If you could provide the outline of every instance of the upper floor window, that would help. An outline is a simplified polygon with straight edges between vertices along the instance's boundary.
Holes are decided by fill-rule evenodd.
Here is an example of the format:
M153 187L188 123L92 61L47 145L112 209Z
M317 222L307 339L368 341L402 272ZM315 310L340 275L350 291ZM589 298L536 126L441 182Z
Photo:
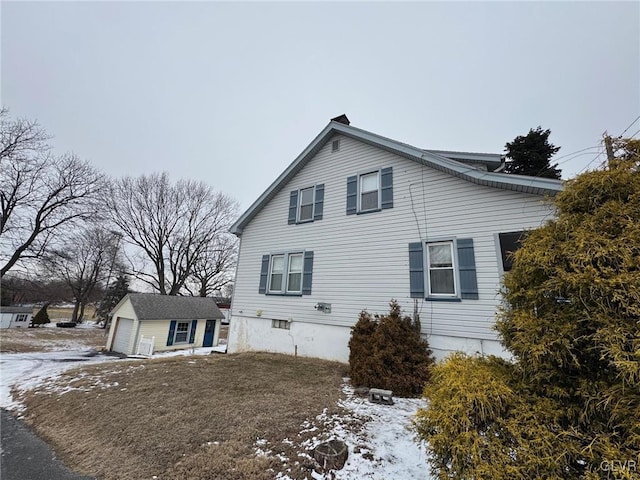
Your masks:
M392 167L362 173L347 178L347 186L346 211L347 215L373 212L393 207L393 174Z
M288 216L288 223L291 224L312 222L317 220L321 220L323 215L324 193L324 184L319 184L314 186L292 191L290 193L290 200Z
M370 173L359 176L359 211L375 210L379 209L379 171Z

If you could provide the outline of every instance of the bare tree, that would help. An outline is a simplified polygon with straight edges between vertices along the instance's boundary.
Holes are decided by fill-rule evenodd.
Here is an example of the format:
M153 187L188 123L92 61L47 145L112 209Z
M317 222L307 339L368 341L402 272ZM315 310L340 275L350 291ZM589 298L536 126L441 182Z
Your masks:
M206 297L222 289L233 281L233 274L237 259L237 240L229 234L222 233L212 242L207 247L194 266L193 272L185 286L188 292L194 296Z
M88 163L71 154L55 157L46 142L49 138L37 122L23 119L10 120L6 109L1 109L0 117L0 278L21 260L40 257L46 250L55 233L78 221L95 216L100 206L96 199L104 187L103 176Z
M65 282L72 292L74 299L74 308L71 321L75 322L82 320L87 303L91 300L94 292L99 285L107 276L107 272L113 260L117 255L118 244L117 239L110 231L96 226L91 226L60 249L53 249L43 257L43 264L48 270L49 274Z
M166 173L156 174L136 178L126 177L114 182L109 197L108 211L112 221L121 232L125 241L134 248L135 252L130 260L132 274L161 294L178 295L207 250L221 235L226 233L237 213L237 203L226 195L215 191L209 186L201 182L182 180L172 185Z

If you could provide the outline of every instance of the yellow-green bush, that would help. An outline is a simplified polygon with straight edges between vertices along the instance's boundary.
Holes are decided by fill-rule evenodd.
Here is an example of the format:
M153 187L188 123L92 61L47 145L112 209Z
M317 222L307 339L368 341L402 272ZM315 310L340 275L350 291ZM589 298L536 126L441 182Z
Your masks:
M640 141L629 141L618 145L623 152L604 169L583 174L568 182L565 189L553 199L558 217L528 235L522 247L515 255L513 268L504 278L504 304L496 326L505 347L513 356L512 362L455 355L436 368L425 393L432 403L416 417L416 426L421 437L430 443L432 465L441 478L467 479L548 478L640 478Z

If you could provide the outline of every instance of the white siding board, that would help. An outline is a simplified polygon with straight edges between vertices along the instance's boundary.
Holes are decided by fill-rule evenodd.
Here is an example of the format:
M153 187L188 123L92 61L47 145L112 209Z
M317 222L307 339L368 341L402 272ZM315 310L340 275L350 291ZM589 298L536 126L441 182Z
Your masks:
M234 294L233 314L255 319L261 310L263 319L278 318L311 323L350 326L357 321L358 312L365 308L372 313L386 312L390 298L396 298L408 314L413 312L413 299L409 298L408 243L433 238L473 238L480 299L457 302L435 302L419 301L423 332L435 335L496 339L494 325L500 276L496 254L495 233L537 227L553 214L543 197L480 186L341 135L341 150L331 153L331 141L263 208L243 230ZM314 250L312 295L300 297L262 295L258 293L262 254L297 250ZM346 215L346 181L348 176L393 166L394 208L362 215ZM325 185L323 220L301 225L288 225L289 194L293 190L321 183ZM332 314L325 314L312 309L317 302L332 303Z

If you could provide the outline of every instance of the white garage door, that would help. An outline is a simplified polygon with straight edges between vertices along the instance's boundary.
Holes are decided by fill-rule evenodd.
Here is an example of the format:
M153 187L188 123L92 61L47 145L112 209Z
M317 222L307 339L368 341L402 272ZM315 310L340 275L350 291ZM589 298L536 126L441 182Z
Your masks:
M122 318L118 318L118 323L116 326L115 338L114 338L112 350L116 352L130 354L131 352L129 349L129 343L131 336L133 328L133 319Z

